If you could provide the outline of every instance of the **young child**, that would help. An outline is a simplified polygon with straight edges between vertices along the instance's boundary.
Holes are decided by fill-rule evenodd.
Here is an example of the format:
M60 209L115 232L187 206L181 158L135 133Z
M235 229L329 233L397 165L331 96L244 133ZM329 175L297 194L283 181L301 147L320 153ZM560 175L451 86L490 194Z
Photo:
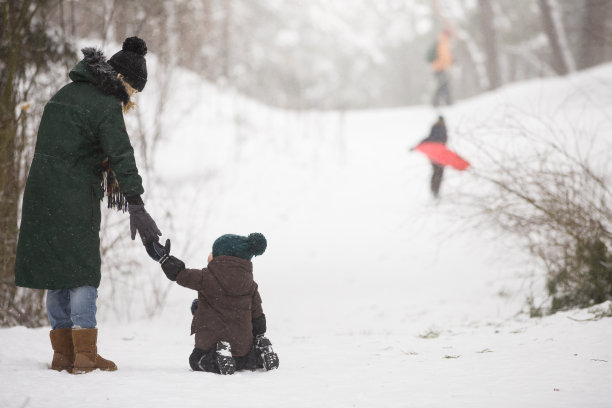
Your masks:
M182 261L170 255L170 240L166 241L165 248L156 242L147 245L147 251L152 258L161 263L163 271L170 280L175 281L180 285L198 291L198 297L192 304L192 317L191 334L195 334L195 347L189 359L190 366L193 370L219 373L224 375L233 373L237 370L255 370L261 367L267 371L279 367L278 355L273 351L271 343L264 335L266 331L266 319L261 305L262 301L258 291L258 285L253 279L253 270L252 257L263 254L267 246L266 238L261 233L253 233L246 237L230 234L223 235L215 241L208 259L208 267L201 269L187 269Z

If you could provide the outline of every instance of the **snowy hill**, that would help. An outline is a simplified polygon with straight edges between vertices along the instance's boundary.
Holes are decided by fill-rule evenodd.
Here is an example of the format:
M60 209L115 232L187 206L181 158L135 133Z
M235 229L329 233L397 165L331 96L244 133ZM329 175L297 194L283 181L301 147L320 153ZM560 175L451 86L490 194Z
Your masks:
M243 407L491 407L609 407L612 396L608 382L612 375L611 318L591 319L598 313L609 309L611 304L531 320L523 311L527 295L543 293L537 279L539 272L512 242L496 240L494 232L467 230L445 193L469 185L469 173L446 171L440 205L431 200L428 189L430 162L407 149L425 136L438 113L427 106L378 111L326 112L289 112L268 108L226 92L218 92L187 71L175 71L172 76L164 115L156 118L155 104L162 92L154 84L138 97L147 134L159 129L165 137L155 150L145 200L152 215L172 214L160 226L166 238L172 238L173 253L191 267L203 267L214 239L225 233L263 232L268 240L268 251L253 262L268 322L268 334L280 358L280 369L269 373L242 372L230 377L190 372L187 360L192 348L189 306L196 293L168 283L156 264L144 262L140 273L169 290L167 306L156 316L126 323L100 308L100 353L118 363L119 372L72 376L47 370L51 355L47 328L33 330L22 328L0 329L0 406L5 407L126 407ZM478 158L462 136L474 131L496 133L508 116L524 114L527 127L531 115L552 117L560 127L589 128L604 151L610 152L612 64L568 77L516 84L445 109L451 145L479 166ZM100 298L111 296L103 278ZM129 251L142 251L135 242Z

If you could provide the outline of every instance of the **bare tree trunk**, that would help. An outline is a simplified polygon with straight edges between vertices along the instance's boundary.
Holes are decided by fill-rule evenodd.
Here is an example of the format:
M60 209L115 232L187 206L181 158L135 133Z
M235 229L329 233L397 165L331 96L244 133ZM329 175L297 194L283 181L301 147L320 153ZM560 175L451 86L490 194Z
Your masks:
M44 291L16 287L14 272L18 234L19 200L25 184L32 144L31 123L38 118L29 112L29 104L25 103L31 97L41 71L48 69L55 62L63 61L71 53L59 37L49 37L47 22L53 13L58 11L59 1L6 0L0 3L0 70L0 326L26 325L30 327L42 325L46 319L44 300Z
M201 40L202 44L210 44L213 40L213 30L214 20L212 17L212 5L210 0L202 0L202 12L200 16L201 26ZM204 58L202 60L202 65L199 72L208 75L214 72L212 60L208 55L204 55Z
M15 294L16 288L14 284L14 269L16 246L18 234L18 204L19 196L15 158L15 142L17 135L16 100L15 89L18 73L19 56L17 48L23 40L23 27L27 18L27 10L30 6L29 1L25 1L21 9L17 7L16 1L9 1L2 5L2 39L6 44L6 50L3 55L0 108L0 311L0 323L10 319L9 314L13 314L14 309L12 304Z
M553 67L556 73L563 75L575 71L575 64L569 48L559 12L558 6L555 0L539 0L539 5L543 28L551 47Z
M115 13L117 9L117 0L110 0L110 3L104 2L103 4L104 16L102 30L101 34L103 43L113 40L112 35L112 22L114 18Z
M19 153L21 149L18 143L19 133L17 110L19 90L18 86L23 63L20 50L24 43L31 20L38 7L32 7L30 0L20 1L10 0L0 5L2 23L0 33L0 38L3 44L2 57L3 63L0 68L0 232L0 326L27 324L31 317L35 322L39 317L31 315L37 310L40 316L40 306L41 292L30 291L24 303L20 301L24 294L20 293L14 282L14 270L18 233L18 218L20 191L19 187L21 184L19 178L21 158Z
M473 66L479 87L478 91L489 88L489 80L485 64L485 57L476 43L467 30L459 29L456 33L457 38L465 45L466 53ZM469 64L462 64L463 67L467 68Z
M579 68L586 68L601 63L605 61L606 47L606 35L609 35L606 29L608 16L609 17L612 4L609 0L583 0L583 11L580 35L579 54Z
M222 40L222 75L226 81L230 82L231 51L231 37L232 15L232 0L226 0L225 3Z
M499 63L497 37L497 33L494 26L494 12L491 4L489 0L479 0L480 18L481 28L484 40L484 47L486 58L486 64L489 81L489 89L493 89L498 88L501 84L501 73Z

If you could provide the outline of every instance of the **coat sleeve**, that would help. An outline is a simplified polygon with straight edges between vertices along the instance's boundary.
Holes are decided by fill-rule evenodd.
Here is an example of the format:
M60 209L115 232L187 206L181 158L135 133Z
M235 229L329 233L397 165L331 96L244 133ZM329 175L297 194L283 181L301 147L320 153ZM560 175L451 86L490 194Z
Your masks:
M204 275L206 271L206 268L202 269L185 269L180 272L177 276L176 282L180 285L187 288L200 291L204 287L203 283L204 279Z
M144 190L141 177L138 173L134 155L134 150L131 144L126 128L120 104L115 101L106 109L99 127L99 132L102 148L109 158L110 166L116 177L120 187L121 192L128 197L143 194Z

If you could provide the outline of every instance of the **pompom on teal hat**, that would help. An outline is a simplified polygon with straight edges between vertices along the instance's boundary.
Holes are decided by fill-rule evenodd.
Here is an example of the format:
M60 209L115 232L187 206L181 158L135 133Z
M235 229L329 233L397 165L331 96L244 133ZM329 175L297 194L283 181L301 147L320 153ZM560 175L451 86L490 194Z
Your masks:
M222 256L222 255L238 257L250 261L253 256L257 256L262 254L265 252L267 245L267 241L263 234L259 233L252 233L247 237L231 234L226 234L216 239L213 245L212 250L213 257Z

